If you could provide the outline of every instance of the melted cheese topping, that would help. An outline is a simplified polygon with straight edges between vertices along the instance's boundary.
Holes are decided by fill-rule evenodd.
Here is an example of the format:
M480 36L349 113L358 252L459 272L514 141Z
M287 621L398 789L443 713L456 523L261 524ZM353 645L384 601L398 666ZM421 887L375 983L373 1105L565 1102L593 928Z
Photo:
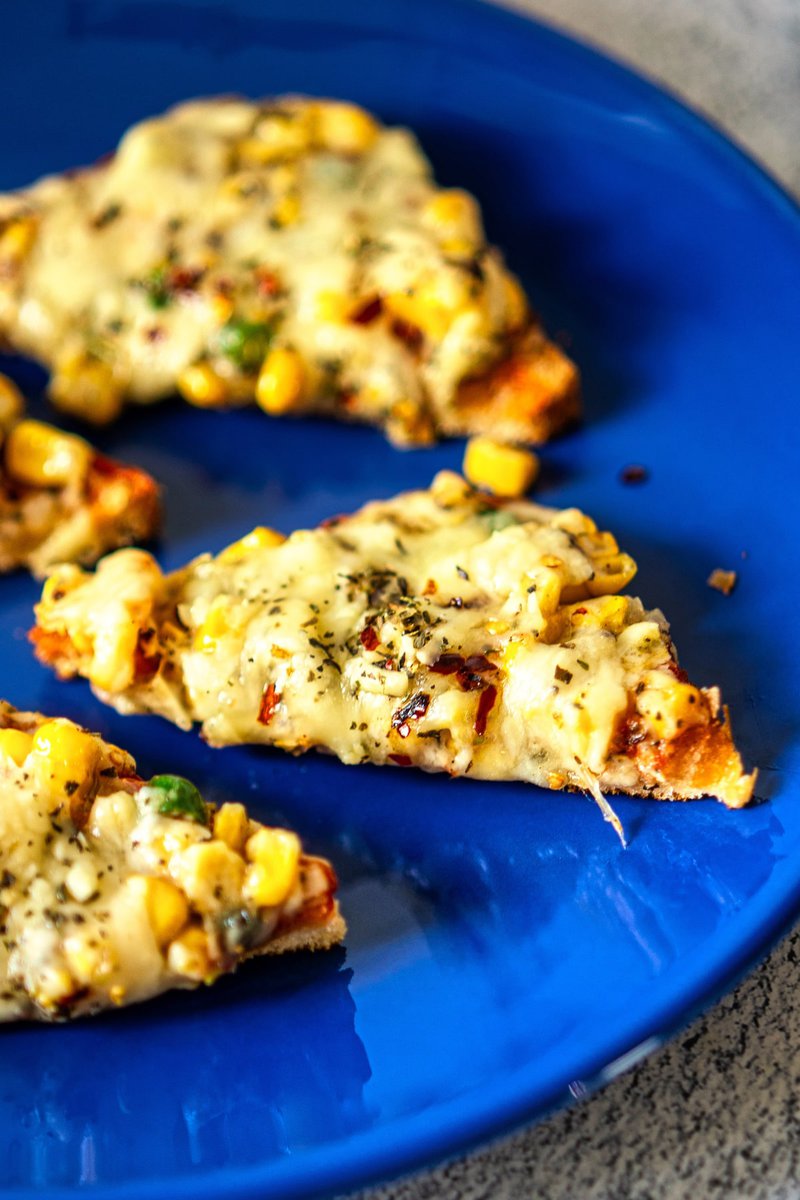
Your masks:
M154 782L147 787L132 774L135 764L127 756L67 722L49 722L3 707L0 749L0 1021L26 1017L57 1019L145 999L172 987L188 987L211 980L250 953L265 949L285 930L302 927L307 904L317 903L322 923L334 914L332 871L322 860L301 857L298 839L287 831L271 830L249 819L240 805L225 805L215 816L201 805L202 819L163 812L165 791ZM54 724L86 768L88 746L92 763L89 805L77 811L69 799L88 786L80 764L74 763L75 778L64 783L64 762L37 744ZM24 760L17 750L18 729L33 745ZM326 940L335 941L343 935L342 925Z
M54 399L101 421L115 412L111 391L145 402L166 395L178 384L189 398L206 405L242 402L257 394L269 412L310 406L387 424L398 441L429 439L460 383L504 357L510 336L528 320L524 298L497 251L486 245L477 204L465 193L437 189L418 143L405 129L384 129L354 106L292 98L261 104L230 100L195 101L130 129L110 163L77 174L44 180L0 204L0 303L0 327L16 345L55 366ZM294 354L289 390L285 368L268 352L277 348ZM257 385L261 366L269 367L264 385ZM97 367L108 368L102 388Z
M752 788L725 730L715 720L717 698L680 680L664 618L617 592L632 577L636 565L590 519L575 509L556 511L526 502L491 503L453 474L442 473L429 491L410 493L282 541L273 531L258 530L213 559L206 556L165 579L148 555L125 551L103 560L94 579L72 568L54 575L38 608L40 654L52 637L59 672L86 674L102 695L123 711L156 711L185 726L198 721L211 744L265 742L294 751L323 747L347 763L384 762L488 779L524 780L551 787L603 788L685 796L711 790L742 804ZM717 768L666 780L659 750L699 728L719 731ZM158 660L147 673L137 672L121 634L131 626L158 646ZM114 681L97 658L99 644L116 662Z

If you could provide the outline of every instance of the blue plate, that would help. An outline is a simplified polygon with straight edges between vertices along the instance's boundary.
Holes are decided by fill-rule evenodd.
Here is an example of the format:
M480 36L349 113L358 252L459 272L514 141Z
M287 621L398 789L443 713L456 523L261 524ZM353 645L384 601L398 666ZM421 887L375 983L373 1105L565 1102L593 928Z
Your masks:
M56 0L42 7L17 2L4 14L0 188L98 157L133 120L195 93L303 91L350 97L418 130L443 182L471 187L483 201L489 231L521 273L553 330L566 330L585 377L588 425L546 450L542 500L587 508L642 564L636 587L647 604L664 606L693 679L721 683L746 760L759 766L762 804L731 814L712 801L681 805L618 801L631 844L625 851L588 799L517 786L492 786L243 749L218 752L154 719L122 720L94 700L85 684L61 685L34 663L24 638L37 588L21 576L1 581L3 692L17 704L73 715L132 749L145 775L166 769L191 776L214 798L243 796L261 817L295 824L311 846L337 862L350 932L344 952L254 964L217 986L68 1027L0 1030L0 1160L5 1196L96 1197L301 1197L339 1192L452 1154L551 1108L664 1037L750 965L798 912L800 853L798 718L797 389L800 349L796 326L800 223L790 202L726 141L662 93L593 53L519 18L469 2L264 0ZM167 485L168 519L160 557L171 567L262 522L290 528L427 481L438 468L460 464L462 445L398 454L375 431L267 419L253 411L213 415L172 404L131 415L101 439L106 448L150 468ZM737 570L740 584L727 599L705 585L716 566ZM644 463L650 479L634 489L618 479L627 463ZM35 391L40 373L11 358L3 365Z

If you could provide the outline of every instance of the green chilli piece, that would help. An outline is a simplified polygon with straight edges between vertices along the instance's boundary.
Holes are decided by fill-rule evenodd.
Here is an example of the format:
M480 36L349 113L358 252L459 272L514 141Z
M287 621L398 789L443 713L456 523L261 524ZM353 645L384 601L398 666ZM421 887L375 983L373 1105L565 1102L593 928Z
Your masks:
M269 348L274 335L273 325L266 322L250 322L240 318L233 317L218 331L217 342L219 351L243 371L249 373L257 371L261 366Z
M186 779L176 775L164 774L152 778L146 787L164 794L155 801L156 811L160 814L193 821L204 825L208 825L208 811L200 793L193 783Z

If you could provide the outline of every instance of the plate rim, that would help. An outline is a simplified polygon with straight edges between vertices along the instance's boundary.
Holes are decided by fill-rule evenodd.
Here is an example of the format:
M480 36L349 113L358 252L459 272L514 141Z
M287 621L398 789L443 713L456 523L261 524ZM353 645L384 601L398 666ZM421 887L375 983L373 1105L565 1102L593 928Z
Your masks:
M186 1173L143 1180L81 1185L94 1200L154 1200L167 1194L174 1200L216 1200L254 1200L267 1194L299 1200L349 1193L357 1189L389 1183L461 1157L547 1117L575 1102L562 1073L544 1086L532 1087L535 1062L529 1062L509 1075L455 1097L337 1142L328 1142L303 1152L302 1159L235 1167L216 1167L197 1175ZM475 14L475 20L502 25L524 37L547 41L615 79L665 116L666 122L695 137L711 155L726 163L737 179L757 192L765 209L795 237L800 261L800 201L757 157L714 119L637 65L543 17L508 5L510 0L437 0L437 18L463 9ZM625 1060L641 1051L636 1063L664 1045L760 965L793 925L800 910L800 877L792 887L784 887L779 902L767 904L762 895L736 916L737 936L727 935L724 952L717 955L713 975L692 987L672 985L681 997L663 996L659 1006L590 1056L579 1096L590 1095L620 1072L634 1064ZM3 1200L30 1200L41 1193L40 1188L0 1188ZM75 1200L77 1187L47 1187L48 1200ZM416 9L425 10L427 0L412 0Z

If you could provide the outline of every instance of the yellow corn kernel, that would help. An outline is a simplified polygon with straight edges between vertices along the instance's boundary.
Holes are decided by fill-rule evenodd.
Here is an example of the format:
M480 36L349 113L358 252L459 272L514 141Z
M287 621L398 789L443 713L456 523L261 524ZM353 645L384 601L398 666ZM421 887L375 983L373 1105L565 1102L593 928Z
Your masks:
M92 836L106 840L120 846L124 846L139 818L139 811L134 797L127 792L119 791L97 798L92 806L90 830Z
M571 606L567 611L572 627L602 628L617 635L626 627L629 607L628 597L611 595L596 599L583 601Z
M635 696L636 709L657 738L670 740L690 726L707 723L707 714L701 691L692 685L678 680L671 672L664 670L655 670L644 673L643 680L645 688Z
M79 985L85 986L101 984L108 980L113 973L116 965L113 952L107 944L102 944L84 935L72 934L64 939L63 947L65 956L72 975Z
M295 350L284 347L277 347L269 352L260 371L256 387L256 401L265 412L272 414L280 414L291 410L302 395L305 374L302 360Z
M443 508L452 508L464 503L472 496L472 488L457 472L442 470L437 473L431 484L431 492L436 505Z
M195 650L208 654L212 654L216 652L219 639L224 637L237 627L232 617L230 605L227 599L223 596L218 596L212 602L204 619L195 633L193 645Z
M214 837L220 840L236 852L241 852L248 837L250 824L246 809L242 804L229 802L222 805L214 816L213 829Z
M470 194L460 189L448 189L437 192L424 205L421 215L424 223L446 237L460 237L474 249L475 245L482 240L483 234L480 213L476 202Z
M89 856L83 855L69 868L64 882L67 891L73 899L81 903L85 903L94 896L98 889L98 877L97 870Z
M40 971L33 990L33 997L36 1003L46 1010L56 1009L76 991L76 981L66 966L53 964L45 967Z
M18 766L22 766L32 747L32 735L24 731L11 728L0 729L0 754L11 760Z
M258 907L267 907L277 905L284 901L295 885L301 849L300 841L296 834L283 829L262 827L246 841L245 853L251 864L247 869L243 891L245 898Z
M500 619L490 619L486 624L487 633L491 636L497 636L509 631L510 626L507 621Z
M222 840L214 839L195 843L174 855L170 863L170 873L196 908L202 913L218 912L241 904L242 884L245 868L244 859Z
M84 354L74 354L57 362L48 389L48 394L55 405L65 411L96 424L106 424L118 416L122 408L122 389L114 377L111 367L105 362Z
M72 482L79 483L85 478L92 456L92 449L83 439L63 432L45 423L29 419L18 422L8 434L5 447L5 460L8 471L16 480L33 486L62 487Z
M256 125L253 137L246 139L240 146L240 154L247 160L264 164L283 159L300 157L309 147L314 133L315 117L314 106L305 106L294 110L281 110L268 113L260 119Z
M64 717L43 722L33 735L31 750L37 773L41 781L49 790L56 804L86 797L96 788L101 756L101 750L99 740Z
M29 216L19 216L10 220L0 233L0 258L14 263L21 262L31 247L36 236L37 224L36 218Z
M218 292L213 295L210 300L210 307L216 321L223 326L232 316L234 311L234 301L231 296ZM211 371L214 381L220 383L224 382ZM189 367L181 374L185 374L193 369ZM195 369L201 365L207 366L207 364L195 364ZM202 382L199 391L203 393ZM183 393L188 399L193 398ZM209 386L207 382L206 386L207 390Z
M256 550L276 547L286 542L286 537L277 531L268 527L258 526L249 533L220 552L218 556L218 561L225 564L241 562Z
M144 905L150 926L157 944L162 951L178 935L188 922L189 916L189 906L185 896L178 886L169 880L147 875L131 875L127 881L126 886Z
M530 451L498 442L488 437L478 436L469 439L466 447L463 466L465 476L474 486L485 488L500 496L512 498L521 496L530 488L538 474L540 465L537 456Z
M509 640L503 648L501 656L501 668L505 671L509 670L521 652L527 648L528 642L524 636L520 637L518 636Z
M379 127L375 119L359 106L344 102L324 102L316 106L316 134L318 142L325 148L339 154L346 155L362 154L371 148L378 136Z
M189 927L170 944L167 954L167 962L170 972L199 982L212 983L221 972L212 965L207 936L200 927Z
M318 319L335 323L343 323L347 321L353 309L353 303L351 299L342 293L331 290L322 290L315 296L315 312Z
M637 570L637 565L629 555L622 553L617 553L593 562L595 576L585 584L590 595L596 597L613 594L620 591L634 576Z
M299 195L293 191L287 193L279 198L273 207L270 220L273 224L281 228L295 224L299 220L301 213L301 206Z
M453 308L428 293L418 289L410 294L406 292L398 292L387 294L384 298L386 306L395 316L418 329L435 341L441 340L447 332L453 320Z
M214 370L209 363L200 362L191 365L183 370L179 375L176 382L177 389L184 398L197 407L206 408L215 408L224 405L229 397L229 389L227 383Z
M6 429L22 416L25 406L25 402L21 392L14 382L4 374L0 374L0 428Z
M527 298L519 281L514 275L507 273L503 278L506 312L506 324L508 328L515 329L523 325L528 320L529 310Z
M533 610L537 607L542 617L547 618L553 615L562 599L565 569L561 560L554 557L547 563L527 574L524 581L529 605Z

